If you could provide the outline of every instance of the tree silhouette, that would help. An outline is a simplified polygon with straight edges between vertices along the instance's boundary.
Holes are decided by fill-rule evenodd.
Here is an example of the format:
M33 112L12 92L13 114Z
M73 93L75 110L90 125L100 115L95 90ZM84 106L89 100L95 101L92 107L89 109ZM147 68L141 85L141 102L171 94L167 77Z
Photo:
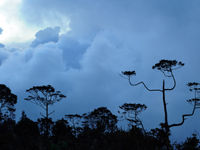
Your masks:
M23 137L27 138L28 136L32 136L34 137L39 136L39 130L37 124L37 122L35 122L29 119L26 115L24 111L23 110L22 115L19 121L16 126L16 130L15 128L17 134L22 137L25 138Z
M194 108L193 109L192 115L196 109L199 108L200 108L200 95L199 97L200 91L200 83L194 82L190 82L186 85L188 86L190 91L193 92L194 92L194 98L192 98L186 101L189 103L193 104Z
M186 85L188 86L190 91L193 92L194 92L194 98L189 99L189 100L186 101L194 106L193 107L193 108L191 113L189 114L183 114L182 117L182 121L180 123L172 124L169 126L170 128L175 126L179 126L182 125L187 118L187 117L195 115L194 114L196 109L200 108L200 99L198 95L200 91L200 88L197 86L200 85L199 83L194 82L190 82Z
M138 104L126 103L121 106L118 107L122 110L119 111L117 112L121 114L121 117L127 119L130 123L129 125L133 126L133 125L137 127L141 127L145 133L145 130L142 122L139 118L138 116L142 111L146 110L147 106L143 104Z
M78 135L81 131L82 127L81 129L83 118L81 115L75 114L67 114L69 115L65 115L65 117L69 124L71 124L73 133L75 136L79 136Z
M40 138L39 130L37 124L37 122L35 122L29 119L26 115L24 111L23 110L22 115L18 123L16 124L15 129L15 133L17 137L17 141L19 149L27 149L32 150L39 149L38 142Z
M9 118L7 118L7 119L0 123L0 149L3 150L11 150L15 149L15 146L14 145L16 140L15 139L16 135L14 133L15 125L16 125L15 121Z
M168 78L172 78L173 82L173 86L169 88L166 88L165 85L165 80L163 80L162 88L160 89L152 89L148 88L146 84L142 81L137 83L132 83L131 81L131 77L136 75L136 72L134 71L126 71L122 72L122 74L128 77L129 84L132 86L143 85L146 90L151 91L161 92L162 93L162 97L164 110L165 122L161 124L164 129L165 133L165 144L168 150L169 148L170 150L170 142L169 138L170 132L170 128L173 127L182 125L183 123L181 123L169 125L168 120L168 115L165 95L166 91L171 91L175 89L176 85L176 81L174 76L173 71L178 69L185 65L180 61L172 60L168 60L162 59L164 60L161 60L153 66L152 65L152 69L156 69L162 72L164 76ZM185 119L183 117L183 122L184 122Z
M67 121L63 119L59 120L58 120L55 122L53 127L52 130L53 139L57 146L62 147L64 147L63 149L70 148L68 147L73 147L74 137L72 133L72 129L69 125ZM59 148L61 149L63 148Z
M177 149L178 150L199 150L200 149L199 142L200 144L200 140L198 139L196 134L192 134L192 137L187 138L186 141L182 144L177 144L175 145Z
M39 128L40 134L44 136L45 138L50 136L51 134L52 136L52 128L54 124L54 121L53 123L52 118L39 118L37 121Z
M156 139L156 144L158 147L158 149L162 149L165 145L166 147L166 140L165 142L166 138L165 140L166 134L166 133L163 127L159 128L157 128L149 130L151 131L148 133Z
M15 94L11 93L11 91L6 85L2 84L0 84L0 120L4 120L9 118L14 119L15 115L14 114L15 110L14 106L17 102L17 96Z
M54 91L56 90L50 85L46 85L48 86L35 86L25 91L29 94L27 98L24 99L28 101L29 101L39 106L43 109L45 110L45 115L41 114L41 115L45 118L41 120L41 122L46 124L45 126L46 132L45 130L45 135L49 135L49 127L48 123L52 122L50 121L52 120L48 117L55 111L53 111L49 113L49 106L54 104L54 103L58 102L67 96L64 95L60 93L62 92L58 91Z
M58 91L54 91L56 90L50 85L46 85L48 86L34 86L26 91L29 95L25 100L29 101L35 104L40 106L41 108L45 110L45 115L41 114L43 117L48 119L51 114L55 112L53 111L49 113L49 106L54 104L54 103L58 102L64 98L66 98L66 96L60 93L62 92Z
M117 121L117 117L110 112L110 110L109 110L105 107L100 107L87 114L84 115L85 121L85 126L87 126L91 128L92 129L96 129L101 132L103 133L106 132L112 132L116 130L117 126L116 127Z

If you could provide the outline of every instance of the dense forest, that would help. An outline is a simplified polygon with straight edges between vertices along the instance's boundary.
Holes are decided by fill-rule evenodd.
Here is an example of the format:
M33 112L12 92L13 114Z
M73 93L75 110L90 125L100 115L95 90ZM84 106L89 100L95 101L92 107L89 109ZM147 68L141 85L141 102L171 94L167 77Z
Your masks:
M123 71L122 76L128 80L130 85L133 86L143 85L145 89L151 92L160 92L163 97L162 97L164 112L164 122L160 123L159 128L152 129L148 131L144 128L143 122L140 118L140 114L148 108L145 104L131 103L126 103L118 107L118 114L113 114L107 107L100 107L93 110L93 111L82 114L67 114L54 121L52 119L50 115L57 112L49 112L49 107L67 97L60 91L56 91L53 86L49 85L38 86L34 86L26 90L28 96L23 100L34 104L41 108L45 114L41 113L41 117L34 121L29 118L23 110L19 121L15 121L15 104L17 104L17 96L11 92L11 91L5 84L0 84L0 150L84 150L82 149L91 150L166 150L174 149L181 150L196 150L200 149L199 143L200 141L195 133L193 134L182 143L178 143L170 141L170 136L171 134L170 129L173 127L177 127L183 125L186 119L194 114L196 109L199 108L199 97L198 95L200 90L199 86L200 84L196 82L189 82L187 85L189 89L195 96L186 101L190 103L194 106L190 114L182 114L182 122L171 124L168 123L167 109L165 92L173 90L176 86L176 82L173 71L184 66L184 64L175 60L162 60L151 68L161 71L165 77L173 79L174 85L169 88L165 87L165 81L164 79L162 89L149 89L144 82L132 83L131 78L136 75L136 71ZM121 120L125 120L127 124L127 130L120 128L119 123Z

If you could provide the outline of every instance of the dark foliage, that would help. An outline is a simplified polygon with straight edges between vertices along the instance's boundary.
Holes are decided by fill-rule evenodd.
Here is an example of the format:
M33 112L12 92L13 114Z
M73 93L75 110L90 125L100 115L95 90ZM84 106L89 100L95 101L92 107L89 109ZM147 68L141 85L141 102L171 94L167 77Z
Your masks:
M187 138L185 142L182 144L177 144L175 145L177 149L178 150L199 150L200 149L199 142L200 144L200 140L198 139L196 134L193 134L192 137Z
M11 91L6 85L2 84L0 84L0 121L3 120L7 119L9 118L14 119L15 115L14 114L15 110L14 106L17 102L17 96L15 94L11 93Z
M158 64L157 62L153 67L152 65L152 69L157 69L163 71L171 72L171 71L181 67L184 66L184 65L185 64L180 61L172 60L168 60L162 59L164 60L160 60Z
M5 120L6 121L0 123L0 149L3 150L14 150L15 148L15 146L11 143L15 143L15 138L16 140L14 132L15 125L15 121L11 119L9 119Z
M16 141L17 143L17 147L20 149L28 149L33 150L38 148L38 145L40 136L39 129L37 124L38 123L31 120L26 116L25 112L22 112L22 116L18 123L16 124L15 129L15 133L17 137Z
M111 113L106 107L100 107L87 114L81 115L84 119L81 120L84 126L80 127L81 129L77 136L74 136L72 129L67 120L63 119L55 121L55 122L50 119L45 121L45 118L39 119L37 123L28 118L24 112L23 112L20 120L16 123L11 118L1 123L0 124L0 149L3 150L81 150L85 149L90 150L131 150L129 149L138 150L160 150L165 148L165 144L164 140L165 136L165 133L163 129L153 129L149 132L144 133L141 128L133 125L131 129L127 131L119 130L116 125L117 121L116 116ZM181 150L199 150L199 140L196 135L191 136L193 137L188 138L184 143L175 145L176 149ZM51 126L49 129L51 134L47 137L44 136L44 132L45 128L42 128L46 121L50 121Z
M101 133L108 132L114 132L116 130L117 126L117 117L111 113L112 112L105 107L100 107L96 109L88 114L84 114L83 116L85 120L84 122L84 126L97 131Z
M124 75L129 76L136 75L136 72L134 71L125 71L121 73Z
M42 135L46 137L52 134L51 131L52 131L53 123L52 119L50 118L41 118L37 120L38 125L41 136Z

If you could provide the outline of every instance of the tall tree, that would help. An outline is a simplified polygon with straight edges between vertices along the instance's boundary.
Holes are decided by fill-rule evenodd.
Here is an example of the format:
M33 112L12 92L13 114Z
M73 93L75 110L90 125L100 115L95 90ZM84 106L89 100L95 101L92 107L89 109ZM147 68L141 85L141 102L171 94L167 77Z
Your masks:
M17 102L17 96L11 92L11 91L6 85L2 84L0 84L0 120L4 119L8 119L9 118L14 119L15 115L14 116L15 108L14 106Z
M27 98L24 99L27 101L29 101L39 106L43 109L45 110L45 115L41 114L43 117L48 119L49 117L54 111L53 111L49 113L49 106L53 105L55 103L60 101L64 98L66 98L65 94L64 96L60 91L55 91L54 87L50 86L52 85L49 85L45 86L35 86L25 91L29 94Z
M143 124L141 120L138 116L142 111L146 110L147 106L144 104L127 103L126 103L121 106L119 106L120 110L117 112L121 114L121 118L124 119L128 120L130 124L128 125L139 127L141 127L145 133L145 130Z
M181 61L171 60L163 60L165 59L161 60L153 66L152 65L152 69L156 69L162 72L165 77L168 78L172 78L173 82L173 83L172 87L169 87L169 88L165 86L165 81L163 78L162 88L158 89L152 89L148 88L148 87L143 81L136 83L132 83L131 78L131 77L136 75L136 72L134 71L125 71L121 73L126 76L127 76L128 81L131 86L143 85L146 90L150 91L161 92L162 94L162 101L163 103L165 120L164 123L161 124L165 131L165 142L167 149L170 149L170 142L169 138L170 132L170 128L173 127L182 125L184 123L171 124L171 126L168 122L168 115L166 99L165 93L168 91L170 91L174 90L176 86L176 82L173 71L178 69L185 65ZM183 117L183 123L185 119Z
M44 118L46 121L43 120L43 122L46 122L45 129L45 135L49 135L49 127L48 123L50 120L49 116L53 113L55 112L53 111L49 113L49 106L53 105L55 103L60 101L64 98L66 98L65 94L64 96L60 91L55 91L54 87L50 86L52 85L48 85L46 86L35 86L25 91L29 94L27 98L24 99L27 101L29 101L39 106L44 110L45 110L45 115L41 114Z

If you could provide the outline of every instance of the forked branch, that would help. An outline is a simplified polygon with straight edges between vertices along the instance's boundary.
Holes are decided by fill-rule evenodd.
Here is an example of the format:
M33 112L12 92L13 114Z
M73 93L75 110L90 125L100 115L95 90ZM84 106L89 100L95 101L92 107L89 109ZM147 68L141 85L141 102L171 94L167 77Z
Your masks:
M171 72L171 76L173 79L173 87L171 88L164 89L167 90L171 90L175 89L176 85L176 81L172 71Z

